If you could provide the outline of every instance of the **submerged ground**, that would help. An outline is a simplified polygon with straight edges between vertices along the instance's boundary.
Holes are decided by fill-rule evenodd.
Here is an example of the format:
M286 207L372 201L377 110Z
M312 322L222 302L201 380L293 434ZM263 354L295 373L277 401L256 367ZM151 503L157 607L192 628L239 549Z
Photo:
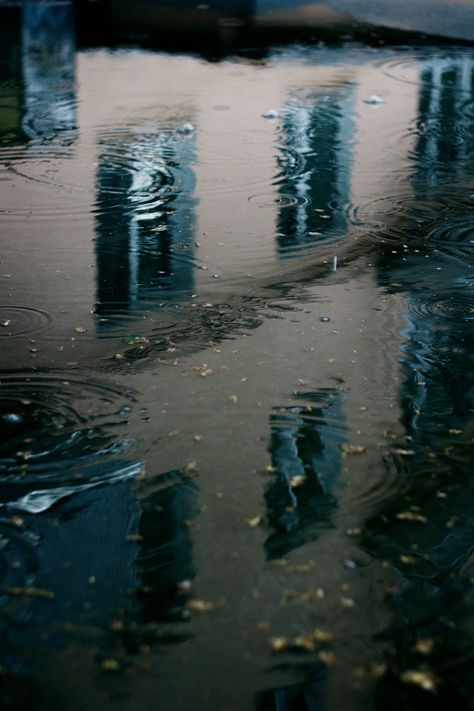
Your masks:
M5 30L0 67L0 430L0 620L1 708L200 711L472 708L473 575L474 302L472 256L474 237L474 55L471 47L313 41L224 56L219 61L131 46L76 48L70 14L54 7L47 19L25 9L17 31Z

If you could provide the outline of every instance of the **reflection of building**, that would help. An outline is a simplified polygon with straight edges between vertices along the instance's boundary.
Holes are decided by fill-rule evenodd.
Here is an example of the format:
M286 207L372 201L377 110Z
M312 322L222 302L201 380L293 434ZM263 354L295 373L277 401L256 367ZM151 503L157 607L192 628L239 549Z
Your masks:
M320 242L344 237L347 230L347 213L345 209L350 197L351 149L354 129L353 112L354 86L343 86L337 89L326 89L293 97L285 106L281 126L283 157L281 164L281 209L278 220L278 249L280 256L286 256L300 247L317 246Z
M366 523L363 546L373 556L392 563L402 574L402 581L393 597L394 621L385 634L391 644L389 673L380 681L379 693L383 707L393 708L388 701L394 692L393 673L419 665L415 642L426 637L432 640L437 654L431 658L430 670L440 677L438 700L440 709L454 703L463 709L473 695L469 657L472 649L472 556L474 532L472 473L474 418L474 295L469 267L461 256L466 253L465 239L472 235L472 217L463 213L465 202L462 196L473 189L474 167L471 160L474 141L474 126L469 111L474 95L473 61L465 57L435 61L422 70L418 120L419 136L415 147L416 163L411 179L415 191L411 213L416 216L417 206L431 200L444 206L426 221L420 221L411 238L415 248L401 258L385 255L379 258L379 279L388 288L405 292L406 320L402 349L404 381L399 394L401 418L406 434L401 451L408 447L408 455L397 465L400 487ZM414 708L412 697L407 697L406 708Z
M75 49L72 4L50 5L39 3L26 3L22 8L22 70L25 89L24 98L24 114L21 127L28 138L55 137L57 132L70 131L76 128L75 89Z
M0 78L0 137L7 134L10 142L19 142L24 136L28 139L49 140L57 138L57 133L72 132L76 127L75 86L75 47L72 3L66 2L50 4L26 2L19 7L11 10L7 16L2 8L2 23L5 33L2 44L5 63L0 61L2 68L6 66L7 73L5 84Z
M170 485L147 497L141 503L142 510L138 530L141 538L140 549L136 562L141 585L140 589L141 607L138 617L145 622L181 619L182 607L190 592L188 587L195 576L192 552L192 543L189 525L196 513L197 505L197 487L191 480L181 477L181 482L177 471L176 481ZM164 482L170 475L163 475Z
M419 197L433 198L433 190L441 189L446 180L463 179L470 173L472 179L472 157L474 149L474 132L472 128L472 104L474 97L474 61L466 54L460 58L440 59L427 62L421 73L421 81L417 123L419 134L415 150L417 165L412 179L414 188Z
M272 435L270 448L272 456L272 463L276 471L274 480L268 487L265 495L269 522L276 532L267 539L265 548L269 557L281 557L291 550L317 538L324 529L331 526L331 518L338 501L332 492L340 469L341 454L340 445L343 440L341 404L339 391L326 391L305 394L303 398L308 405L287 408L271 416Z
M22 589L27 586L46 590L47 602L2 594L0 610L2 620L8 617L8 632L1 637L0 656L3 666L9 670L28 674L37 670L41 664L38 652L53 654L65 641L68 625L76 623L107 629L113 620L121 620L123 625L118 632L117 652L112 639L107 652L122 657L127 653L135 651L147 633L146 623L182 620L183 607L189 595L189 589L180 589L180 582L194 579L194 571L189 523L196 511L196 486L180 472L170 472L162 475L161 489L138 504L129 481L74 494L55 507L54 514L30 515L21 510L21 523L12 523L15 508L7 509L8 516L0 520L0 578L4 589ZM146 642L180 641L171 628L168 635L146 637ZM25 632L24 615L28 614L28 624Z
M191 167L195 156L194 137L169 134L130 133L125 135L108 136L100 140L97 179L97 238L96 242L97 262L97 300L96 313L101 317L98 323L100 329L107 330L109 318L120 314L138 312L147 308L157 308L157 303L163 300L189 298L193 289L193 200L192 195L194 179Z

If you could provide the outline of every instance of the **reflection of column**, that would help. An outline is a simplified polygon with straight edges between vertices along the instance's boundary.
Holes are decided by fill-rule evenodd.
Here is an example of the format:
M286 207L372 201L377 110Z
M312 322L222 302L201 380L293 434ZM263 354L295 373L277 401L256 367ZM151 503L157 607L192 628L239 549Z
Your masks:
M0 33L0 145L16 143L20 135L21 109L21 82L20 75L21 71L18 47L19 43L20 23L19 13L16 8L2 8L1 12Z
M140 551L137 557L137 571L141 584L140 592L141 604L140 619L146 622L152 621L182 619L182 607L188 596L189 591L188 587L195 576L195 572L192 555L192 544L189 524L196 514L197 502L197 488L191 480L183 480L165 488L141 501L142 510L140 519L139 532L141 538Z
M58 132L72 131L76 128L75 81L74 57L75 53L73 16L71 2L51 5L40 3L25 3L22 7L22 68L24 87L24 113L21 127L28 138L53 138Z
M396 288L406 294L406 326L402 345L405 379L400 394L401 419L407 437L394 445L390 465L396 468L399 488L366 523L363 546L374 557L389 561L402 575L393 599L394 622L386 634L390 644L390 666L387 676L381 679L379 693L382 707L389 698L404 701L403 707L413 707L406 686L394 696L396 679L404 670L420 667L420 655L415 646L420 639L429 639L436 651L429 657L431 673L440 678L437 703L441 709L453 704L467 708L471 675L468 661L473 642L466 620L472 615L472 557L474 530L472 473L474 418L474 301L471 276L464 260L458 258L471 221L469 212L463 229L457 229L459 217L466 211L466 203L459 196L473 178L473 168L468 158L474 144L474 125L466 107L473 101L474 62L466 57L429 62L421 75L418 127L419 135L415 154L413 215L421 201L426 211L426 200L441 201L448 207L441 212L433 212L428 228L421 220L413 238L415 249L407 250L401 258L388 254L386 261L380 260L380 282L388 289ZM421 235L423 241L418 245L415 239Z
M183 638L169 627L168 634L157 635L155 627L147 627L147 623L183 620L183 607L189 596L189 587L194 575L191 538L189 524L196 512L197 486L179 471L161 474L162 488L138 502L130 484L126 482L78 493L56 507L53 514L29 515L20 510L21 522L15 523L15 508L7 510L8 515L0 519L0 580L4 591L0 597L0 624L8 620L7 632L0 641L0 659L3 668L28 676L39 669L71 633L67 626L82 630L91 625L106 630L115 619L123 622L107 645L107 656L123 657L143 643L179 641ZM21 595L27 587L44 592L37 595Z
M194 176L191 167L194 158L194 138L190 136L130 132L101 140L97 184L97 302L96 313L102 317L118 316L154 307L159 301L189 297L193 290L193 201ZM107 319L102 318L98 325L103 331L108 329Z
M269 523L277 532L268 538L265 545L268 557L278 557L318 537L323 530L331 526L331 519L338 502L332 491L340 469L340 445L343 441L341 403L338 391L327 390L322 392L305 394L304 399L308 401L308 405L286 408L271 416L272 435L270 448L272 455L272 463L276 471L274 480L269 486L265 494Z
M473 119L469 108L474 98L474 60L466 55L457 59L447 60L436 60L429 64L422 70L418 117L419 136L415 151L417 166L412 179L416 191L430 199L434 198L431 190L436 189L445 178L461 177L469 169L468 164L472 159L474 148L474 132L471 127Z
M351 143L354 128L352 117L352 91L350 87L337 88L290 99L283 112L282 129L282 143L284 159L281 163L282 172L281 189L282 208L278 219L278 251L282 257L301 246L313 245L336 236L343 236L346 230L347 220L343 207L349 201L350 189ZM293 170L292 161L297 165L301 162L302 168Z

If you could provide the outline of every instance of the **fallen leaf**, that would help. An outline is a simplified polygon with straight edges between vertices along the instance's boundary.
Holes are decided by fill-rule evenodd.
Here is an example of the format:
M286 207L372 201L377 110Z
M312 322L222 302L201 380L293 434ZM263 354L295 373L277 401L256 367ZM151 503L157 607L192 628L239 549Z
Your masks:
M404 683L418 686L424 690L434 693L437 691L437 687L439 683L439 679L432 673L418 670L407 670L401 675L401 679Z
M404 512L396 513L396 517L400 520L415 521L425 523L427 522L427 518L421 514L415 512L409 511Z
M53 592L44 589L32 587L11 587L9 588L3 588L3 592L10 595L14 595L30 597L36 597L44 599L52 600L55 596Z
M195 611L205 613L215 610L215 605L212 601L196 599L190 599L186 604L187 609L191 611Z
M348 443L344 443L341 445L341 449L347 454L349 454L353 455L363 453L366 451L366 447L361 445L356 445Z
M256 516L254 517L246 520L247 525L252 528L254 528L258 526L262 519L262 517L260 516Z

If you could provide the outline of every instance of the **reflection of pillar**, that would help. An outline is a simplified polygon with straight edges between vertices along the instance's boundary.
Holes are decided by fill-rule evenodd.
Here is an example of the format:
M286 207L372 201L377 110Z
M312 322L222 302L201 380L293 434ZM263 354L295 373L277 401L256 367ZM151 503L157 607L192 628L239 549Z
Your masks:
M283 112L281 135L283 151L281 190L283 207L280 212L278 223L278 252L284 256L300 246L313 245L346 233L347 219L343 207L349 202L350 190L351 143L354 128L352 118L352 91L349 86L336 89L331 89L294 98L288 102ZM303 166L293 171L292 161Z
M30 139L55 137L57 132L72 131L76 128L75 83L74 57L75 53L73 13L71 2L51 5L40 3L25 3L22 7L22 68L24 87L24 112L22 126L25 135Z
M331 526L332 515L338 503L332 491L340 469L340 445L343 441L341 405L338 391L327 390L322 392L305 394L304 398L309 403L304 407L299 406L285 409L271 416L272 437L271 442L272 463L276 471L274 480L268 487L265 495L269 522L277 531L267 539L265 546L269 557L280 557L289 551L317 538L323 530Z
M132 132L101 140L97 184L96 252L97 256L97 314L102 317L137 312L155 307L159 301L189 297L193 290L193 271L194 201L192 197L194 178L191 165L194 160L194 137ZM102 318L98 325L103 330L107 330L107 320ZM175 185L175 178L180 180L179 186Z
M196 513L197 486L190 480L183 479L177 483L161 490L140 502L142 510L139 523L140 549L137 559L137 571L141 583L140 592L141 606L140 617L144 622L181 619L182 607L188 596L189 591L188 587L195 576L192 554L192 544L190 532L190 524Z
M257 696L257 711L324 711L327 707L326 701L327 691L327 684L329 675L327 667L320 661L316 662L286 665L292 671L298 671L308 680L298 684L294 684L266 691ZM284 664L278 669L285 668Z
M0 627L8 619L8 634L4 634L0 642L0 659L2 667L27 675L35 672L63 642L69 625L82 630L91 625L108 630L113 620L122 620L124 625L116 632L121 649L131 652L148 630L147 623L183 620L183 607L189 596L189 588L194 575L191 538L189 525L196 512L197 486L181 472L176 471L161 474L162 489L138 501L130 483L126 481L74 494L47 513L32 516L20 510L21 522L14 523L15 508L7 509L8 516L0 519L0 581L4 590L0 596ZM171 633L167 636L153 636L147 641L179 641L181 636ZM20 594L28 587L45 592L37 597Z
M467 109L473 99L474 62L461 54L459 58L428 62L421 74L418 126L419 135L414 156L416 162L412 178L414 189L413 215L420 202L426 212L426 201L434 201L431 221L419 222L410 245L416 247L395 258L393 253L379 259L379 280L385 287L406 293L406 323L402 344L405 379L400 392L401 419L407 437L396 444L389 465L396 468L399 488L365 524L363 547L373 556L391 563L402 575L392 599L393 622L385 637L390 641L389 672L380 682L379 697L383 708L414 708L417 702L406 686L396 689L401 672L421 665L416 645L420 639L429 639L435 651L430 657L430 673L439 677L437 704L441 709L453 704L467 709L472 695L470 661L473 639L466 621L472 616L472 557L474 530L472 473L474 420L474 299L469 268L460 256L466 234L456 228L458 218L466 211L466 202L458 196L467 189L474 173L469 154L474 144L474 125ZM449 241L430 241L439 229ZM439 213L436 209L438 199L447 207ZM468 211L465 226L468 235L471 218Z
M414 187L420 196L424 195L429 199L433 198L432 192L447 178L461 177L466 171L473 172L469 167L474 149L474 132L472 128L473 119L469 109L474 98L474 60L465 54L458 59L446 60L439 59L427 64L421 74L418 123L419 135L415 151L417 166L412 178Z
M11 8L1 8L0 35L0 144L16 143L20 135L21 109L21 72L19 50L20 18L18 10Z

